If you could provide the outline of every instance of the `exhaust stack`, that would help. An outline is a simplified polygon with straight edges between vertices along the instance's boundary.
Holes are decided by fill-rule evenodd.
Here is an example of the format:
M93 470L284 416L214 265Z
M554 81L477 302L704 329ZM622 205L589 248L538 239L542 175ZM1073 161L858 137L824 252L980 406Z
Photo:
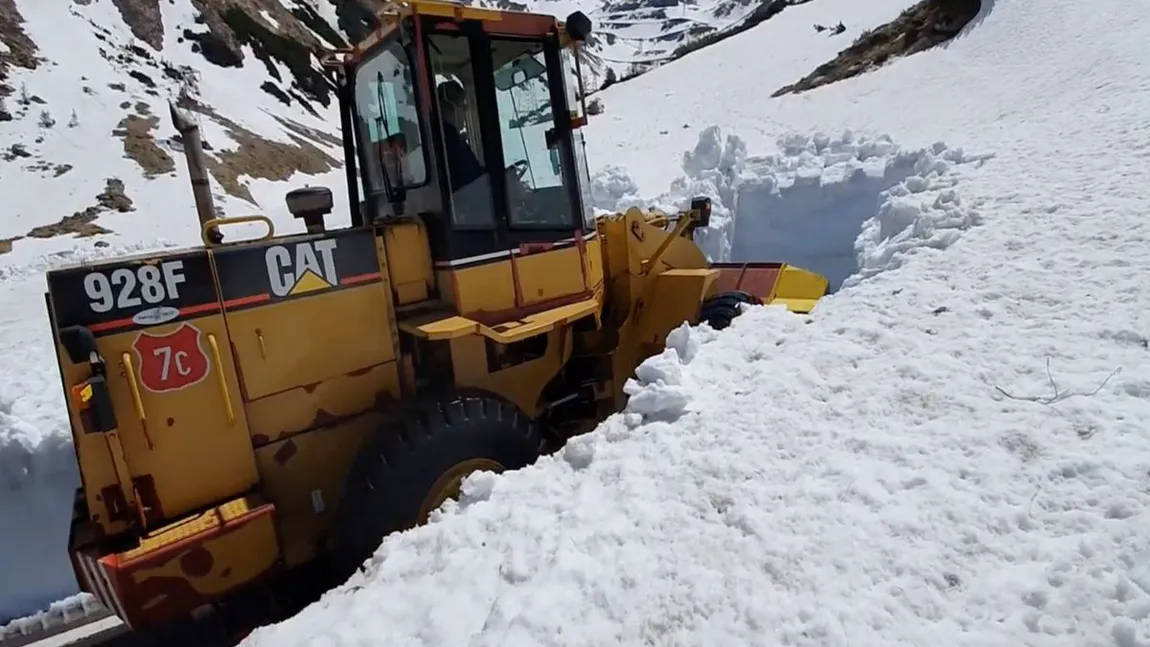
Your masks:
M216 218L216 214L206 167L203 147L198 125L192 122L179 111L174 103L169 102L170 112L173 125L180 134L187 163L198 218L201 228L210 221ZM223 238L218 228L212 227L208 234L208 239L215 244L222 242Z

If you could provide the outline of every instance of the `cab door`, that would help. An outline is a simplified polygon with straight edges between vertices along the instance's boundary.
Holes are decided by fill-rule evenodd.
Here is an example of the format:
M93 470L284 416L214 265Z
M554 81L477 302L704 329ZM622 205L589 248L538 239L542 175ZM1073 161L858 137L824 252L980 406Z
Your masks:
M557 36L552 35L530 40L494 35L488 45L493 67L493 94L503 164L512 171L503 175L507 234L516 271L522 307L584 294L589 291L582 203L572 146L570 121L560 62Z
M589 293L582 204L571 146L569 121L556 116L568 114L556 36L543 34L531 37L494 35L483 32L478 23L448 21L428 21L426 66L436 86L430 126L446 129L468 124L468 139L482 156L487 173L465 187L445 182L445 224L435 253L437 270L453 275L441 284L453 285L456 304L461 312L512 313ZM437 151L450 174L452 149L447 143L452 133L437 133ZM440 89L448 81L461 84L463 105L452 105ZM461 112L467 119L443 117Z

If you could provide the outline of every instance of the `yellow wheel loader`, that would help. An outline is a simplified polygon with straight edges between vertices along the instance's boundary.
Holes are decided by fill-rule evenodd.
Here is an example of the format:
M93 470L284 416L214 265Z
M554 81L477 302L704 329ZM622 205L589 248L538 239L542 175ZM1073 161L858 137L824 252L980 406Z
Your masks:
M48 274L48 304L82 483L76 495L68 549L79 584L135 630L202 616L225 617L239 628L282 618L355 572L389 533L419 525L475 471L519 469L593 427L624 404L623 384L642 360L662 350L667 332L687 321L725 327L743 303L780 303L804 313L828 291L826 278L783 263L710 264L691 239L695 227L706 226L711 204L701 198L679 215L634 210L594 218L581 130L585 123L578 51L592 24L578 11L562 22L551 16L416 0L387 7L381 28L354 48L325 52L322 64L339 98L351 226L328 228L332 192L320 187L296 189L285 200L307 233L276 237L272 221L262 216L215 218L196 129L173 107L172 116L184 136L203 239L201 246L54 270ZM260 224L262 236L231 240L237 223Z

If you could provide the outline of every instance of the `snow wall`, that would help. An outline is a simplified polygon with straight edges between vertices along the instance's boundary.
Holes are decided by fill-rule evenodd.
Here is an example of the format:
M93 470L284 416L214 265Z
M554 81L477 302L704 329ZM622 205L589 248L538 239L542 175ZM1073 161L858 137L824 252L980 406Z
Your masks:
M779 141L776 153L749 157L744 141L710 126L701 133L696 147L683 155L682 174L664 195L641 197L624 168L606 167L592 179L592 197L596 209L607 212L643 205L669 211L685 208L693 196L707 195L714 202L710 228L697 232L697 240L713 261L775 260L788 262L827 275L836 291L885 270L895 269L916 254L947 247L967 228L979 222L977 211L962 203L953 188L961 174L955 169L985 159L939 143L925 149L903 150L887 137L867 137L845 132L835 138L822 134L790 136ZM16 359L22 370L42 372L33 382L39 392L30 394L0 377L0 574L0 624L36 613L35 622L43 622L46 607L53 617L83 612L93 604L85 595L53 604L78 590L65 553L73 492L78 481L46 317L42 311L42 267L0 268L0 321L6 334L21 335L26 352ZM23 378L16 383L26 388L30 381ZM59 262L75 261L65 253Z
M652 206L670 212L686 208L693 197L706 196L712 199L711 227L696 234L696 239L712 261L782 261L826 275L834 291L901 264L912 255L948 247L964 229L978 223L978 211L962 204L953 188L961 175L955 171L961 165L982 163L988 156L970 155L939 142L926 149L903 150L888 137L857 136L849 130L834 138L821 133L790 136L779 140L777 153L756 157L748 156L745 143L736 135L723 136L718 126L704 129L695 148L683 154L683 175L673 182L669 191L652 199L642 198L624 168L607 167L593 178L592 195L595 208L604 211L622 210L632 206Z

